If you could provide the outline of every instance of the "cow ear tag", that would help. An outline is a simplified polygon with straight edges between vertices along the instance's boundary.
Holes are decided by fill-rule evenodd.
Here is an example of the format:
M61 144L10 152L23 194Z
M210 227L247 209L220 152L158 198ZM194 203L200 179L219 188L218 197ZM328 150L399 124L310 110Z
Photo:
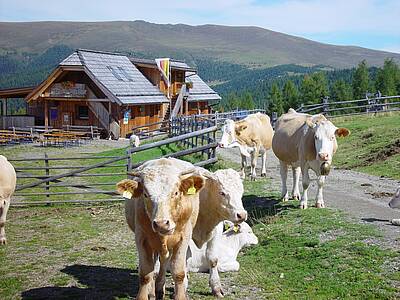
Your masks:
M193 186L192 186L187 190L187 194L190 195L194 195L196 192L196 188Z
M233 231L236 233L238 233L240 228L238 225L234 225L233 227Z
M224 223L224 230L223 231L225 232L229 230L230 228L230 227L229 223L225 222Z
M131 199L133 195L132 194L132 193L128 191L124 191L123 193L123 197L129 199Z

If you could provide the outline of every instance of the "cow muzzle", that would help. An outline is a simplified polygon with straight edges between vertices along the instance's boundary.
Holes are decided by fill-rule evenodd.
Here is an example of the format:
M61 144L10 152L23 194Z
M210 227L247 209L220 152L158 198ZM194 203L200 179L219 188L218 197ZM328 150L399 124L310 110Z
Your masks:
M244 211L237 212L235 216L235 220L234 223L241 223L247 220L247 211L244 210Z
M169 235L173 234L175 227L175 226L172 221L165 219L161 219L163 220L154 220L152 223L153 231L159 233L163 235Z

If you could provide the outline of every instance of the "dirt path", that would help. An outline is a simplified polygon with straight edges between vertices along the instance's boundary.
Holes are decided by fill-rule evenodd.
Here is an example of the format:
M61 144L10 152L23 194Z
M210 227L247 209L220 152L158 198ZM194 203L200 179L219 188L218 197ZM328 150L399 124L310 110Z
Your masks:
M400 249L400 226L392 226L388 220L395 218L400 218L400 211L391 209L387 205L396 188L400 183L399 181L369 175L353 171L345 170L333 169L327 178L324 190L324 200L327 207L336 208L344 211L348 213L360 222L371 223L379 227L384 235L384 243L387 247ZM278 192L281 185L278 160L273 153L269 150L267 162L267 177L270 177ZM217 153L225 160L229 160L236 163L240 162L240 157L238 149L218 149ZM309 195L309 206L314 205L317 185L315 181L315 176L311 170L309 175L313 179L310 186ZM291 191L292 181L291 171L289 171L288 182L289 191ZM259 159L258 166L261 166L261 159ZM260 175L260 169L256 174Z

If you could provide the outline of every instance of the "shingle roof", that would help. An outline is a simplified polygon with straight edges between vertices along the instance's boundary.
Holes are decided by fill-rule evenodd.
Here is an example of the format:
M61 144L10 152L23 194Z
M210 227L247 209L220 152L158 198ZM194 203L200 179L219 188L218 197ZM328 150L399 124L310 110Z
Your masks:
M189 102L198 101L202 101L221 100L221 97L212 89L195 73L186 73L186 82L192 82L193 84L193 88L189 89L188 103Z
M170 65L172 69L176 69L188 71L195 71L195 69L189 66L189 65L182 61L171 59L170 60ZM134 64L138 64L151 65L155 67L157 66L157 65L154 59L147 59L139 58L129 57L130 61Z
M167 103L169 101L160 90L149 81L145 77L131 62L126 56L112 53L87 50L77 50L59 64L62 66L70 65L75 66L80 65L85 66L90 73L112 94L123 104Z

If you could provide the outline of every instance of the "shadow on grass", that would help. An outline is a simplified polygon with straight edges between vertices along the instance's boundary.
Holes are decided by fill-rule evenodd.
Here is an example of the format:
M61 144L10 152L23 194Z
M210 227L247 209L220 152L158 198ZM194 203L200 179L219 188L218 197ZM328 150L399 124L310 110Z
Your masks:
M292 209L298 209L298 205L294 203L288 203L282 204L278 197L262 197L255 195L247 195L242 198L243 200L244 208L247 210L249 218L247 222L251 227L259 222L263 222L267 219L276 217L280 213L285 210Z
M70 287L58 287L56 286L31 289L21 293L22 299L113 299L121 297L133 297L137 294L138 288L138 278L137 271L134 270L99 266L79 265L66 266L61 272L73 276L81 286L82 285L87 287L78 287L74 286Z
M379 222L390 223L390 220L386 219L370 218L362 218L363 221L372 223L377 222Z

